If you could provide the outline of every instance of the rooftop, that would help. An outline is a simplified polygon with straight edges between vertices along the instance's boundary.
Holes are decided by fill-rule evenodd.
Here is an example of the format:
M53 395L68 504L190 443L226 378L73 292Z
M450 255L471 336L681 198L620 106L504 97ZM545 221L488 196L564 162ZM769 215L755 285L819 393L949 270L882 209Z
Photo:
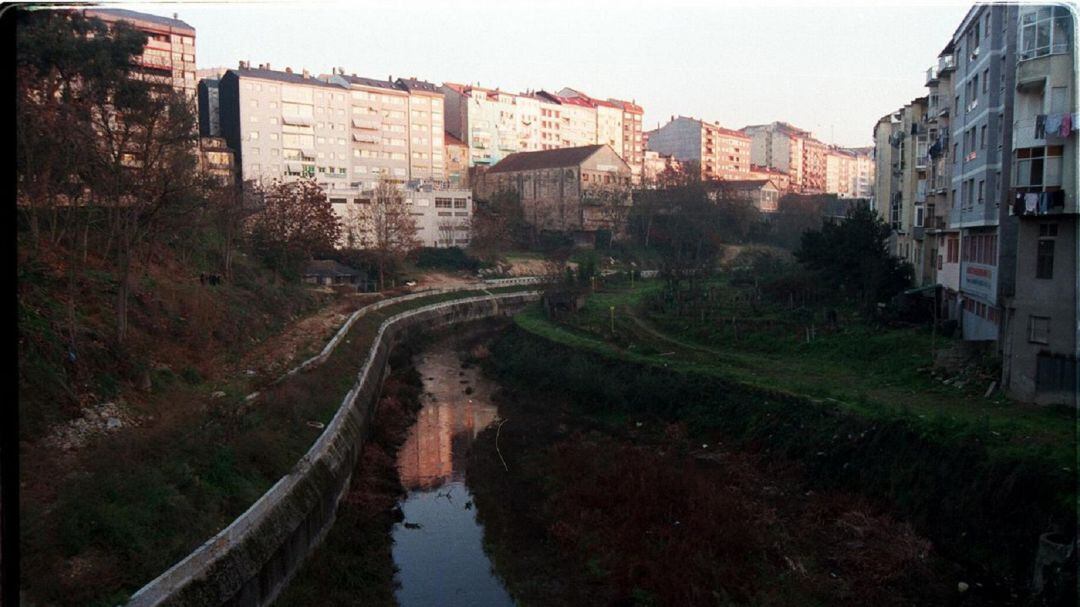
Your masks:
M398 78L397 83L410 91L418 91L438 94L440 92L439 87L431 83L413 78Z
M351 75L339 74L342 79L350 84L399 91L405 90L401 85L396 82L389 80L380 80L357 76L354 74Z
M508 155L489 169L487 173L493 173L567 167L579 165L607 145L589 145L584 146L527 152L519 152Z
M292 73L285 71L281 71L257 68L241 67L228 70L228 72L236 75L237 77L279 81L288 83L341 89L343 87L309 76L305 77L302 73Z
M123 9L90 8L84 10L84 14L100 17L111 18L115 20L122 20L134 22L142 22L180 30L186 30L193 35L196 31L192 26L182 20L165 17Z
M754 179L752 180L724 180L716 182L717 186L725 189L746 190L754 190L759 189L767 184L772 184L774 188L778 186L770 179Z

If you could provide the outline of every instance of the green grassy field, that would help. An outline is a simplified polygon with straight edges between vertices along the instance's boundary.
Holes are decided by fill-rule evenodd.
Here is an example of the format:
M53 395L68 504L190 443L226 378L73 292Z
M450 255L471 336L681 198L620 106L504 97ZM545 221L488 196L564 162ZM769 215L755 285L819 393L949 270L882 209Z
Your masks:
M717 282L720 304L710 311L712 319L683 318L649 309L649 304L663 293L664 282L652 280L599 291L590 295L584 308L561 324L548 321L537 306L516 317L519 326L550 339L627 360L696 372L727 380L827 401L864 416L883 417L899 414L919 419L928 433L977 434L992 452L1004 454L1014 451L1038 455L1064 468L1075 465L1075 419L1073 411L1020 404L996 394L984 399L987 384L971 384L959 389L930 377L931 346L944 347L949 341L924 329L879 329L851 319L838 332L826 333L816 326L817 336L807 344L803 327L790 331L792 313L763 305L756 312L732 296L735 288Z

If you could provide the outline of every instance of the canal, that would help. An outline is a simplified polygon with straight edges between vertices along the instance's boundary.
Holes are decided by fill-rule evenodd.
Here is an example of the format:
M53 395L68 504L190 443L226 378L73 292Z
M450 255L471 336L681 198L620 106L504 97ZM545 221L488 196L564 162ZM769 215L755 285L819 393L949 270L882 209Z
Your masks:
M435 341L414 356L413 363L422 378L421 410L397 454L397 470L407 496L399 503L404 519L393 526L393 560L398 569L395 596L403 607L427 605L514 605L513 601L494 572L483 548L483 527L478 523L472 495L465 483L465 459L474 440L486 428L498 422L498 409L491 399L496 385L481 374L479 368L466 362L469 342L466 335L454 334Z

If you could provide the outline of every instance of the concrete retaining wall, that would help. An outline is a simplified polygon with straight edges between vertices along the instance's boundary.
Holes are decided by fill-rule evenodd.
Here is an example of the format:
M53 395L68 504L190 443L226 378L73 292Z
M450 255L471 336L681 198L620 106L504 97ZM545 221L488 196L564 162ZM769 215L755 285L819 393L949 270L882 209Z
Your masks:
M390 352L406 330L432 329L456 323L511 314L540 297L538 291L475 297L440 303L397 314L383 322L353 387L319 438L288 475L282 478L241 516L170 569L138 591L127 604L132 607L164 605L202 606L209 605L263 606L272 603L311 550L319 544L334 522L340 498L348 487L368 426Z

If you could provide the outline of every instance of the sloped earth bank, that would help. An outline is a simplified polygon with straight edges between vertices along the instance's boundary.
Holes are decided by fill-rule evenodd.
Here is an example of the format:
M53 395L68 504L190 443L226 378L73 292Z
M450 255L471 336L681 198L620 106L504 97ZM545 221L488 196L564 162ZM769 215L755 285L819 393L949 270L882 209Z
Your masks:
M768 449L727 446L722 435L688 431L687 424L652 414L615 409L599 402L572 401L565 386L527 373L527 365L511 362L510 348L522 346L511 333L495 341L483 367L504 386L497 398L503 423L479 434L466 470L494 566L520 604L708 605L971 605L1026 604L1022 598L990 588L941 556L932 543L890 512L888 506L845 491L820 488L799 462L769 455ZM571 365L573 361L547 359L546 365Z

